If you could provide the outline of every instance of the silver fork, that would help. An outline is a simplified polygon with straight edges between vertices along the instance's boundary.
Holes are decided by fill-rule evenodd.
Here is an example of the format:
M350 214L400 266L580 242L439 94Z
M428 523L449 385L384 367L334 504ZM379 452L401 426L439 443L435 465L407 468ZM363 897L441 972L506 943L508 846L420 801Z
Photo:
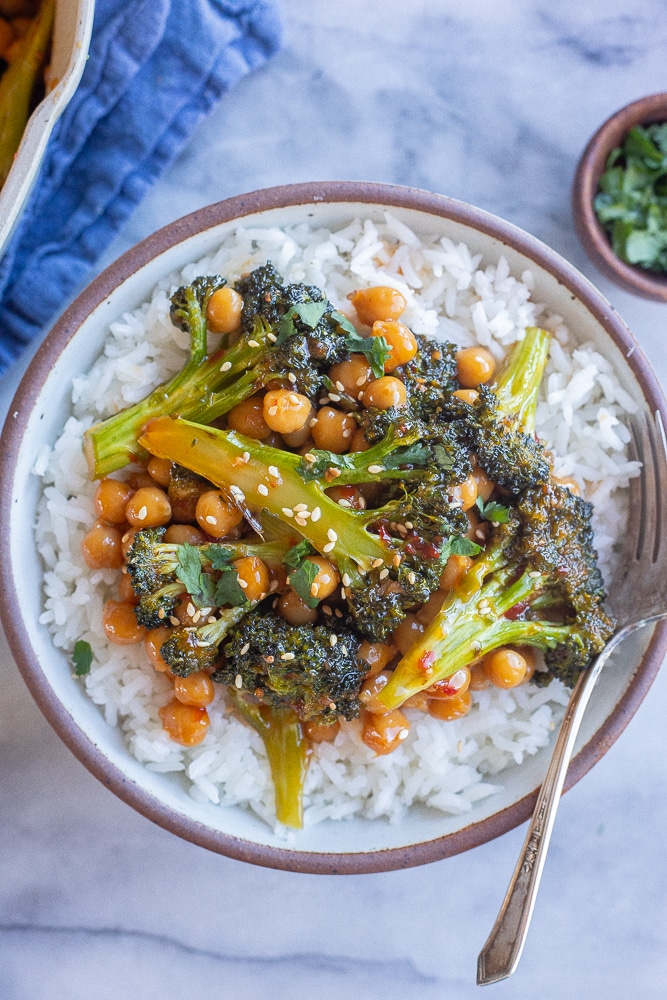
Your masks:
M528 930L568 766L580 726L594 686L612 651L629 635L645 626L667 618L667 557L662 536L667 529L667 445L660 412L652 416L641 413L634 419L631 425L635 455L643 465L638 482L638 508L632 519L636 529L634 534L630 526L619 565L620 572L609 595L609 602L618 620L618 630L588 670L581 674L573 690L515 869L495 924L478 958L477 983L483 985L499 981L511 975L518 965Z

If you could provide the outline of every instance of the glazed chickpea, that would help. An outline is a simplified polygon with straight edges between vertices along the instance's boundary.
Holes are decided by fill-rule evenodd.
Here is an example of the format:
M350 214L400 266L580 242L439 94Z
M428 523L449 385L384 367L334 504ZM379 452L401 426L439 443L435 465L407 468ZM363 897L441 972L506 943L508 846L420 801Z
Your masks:
M463 694L453 697L445 699L429 699L429 714L436 718L446 721L451 721L464 716L468 713L472 705L472 698L469 690L466 690Z
M81 543L81 552L87 566L91 569L119 569L123 564L122 536L119 529L113 525L107 524L98 520L85 535Z
M485 690L490 686L490 682L484 670L482 662L478 662L470 665L470 673L471 677L469 686L471 691Z
M241 401L227 413L227 424L228 428L255 440L265 440L272 432L264 418L264 406L262 397L254 396Z
M203 531L215 538L223 538L242 521L243 515L234 505L226 501L218 490L209 490L201 494L197 501L195 513L196 520Z
M310 607L292 588L288 588L280 597L278 601L277 610L286 621L292 625L301 625L310 624L316 621L318 617L318 613L316 609Z
M500 647L486 655L482 661L484 671L489 680L497 687L505 689L510 689L519 685L525 680L528 669L527 659L520 653L510 647Z
M242 296L232 288L226 286L215 291L210 297L207 304L206 317L209 330L214 333L225 334L231 333L240 327L243 302Z
M411 360L415 357L418 347L415 336L407 326L395 320L378 320L372 326L372 337L384 337L391 351L384 364L384 372L388 373Z
M181 704L204 707L210 704L214 699L214 685L208 673L202 670L193 673L185 677L175 676L174 681L174 696Z
M325 405L318 410L316 422L311 429L313 440L317 448L330 451L340 455L349 450L353 435L357 428L357 424L353 416L333 407Z
M326 724L309 721L302 724L302 729L307 740L312 743L334 742L340 730L340 724L337 720L331 724Z
M387 664L393 660L397 654L397 649L389 643L376 642L372 643L366 640L361 643L358 651L357 658L363 666L367 668L366 677L370 677L375 675L382 671Z
M537 664L537 659L536 650L532 647L523 645L515 651L519 652L526 662L526 673L524 678L524 682L531 680L535 672Z
M205 738L209 724L209 718L205 708L192 705L185 705L175 699L159 710L158 713L165 731L173 741L185 746L191 746L199 744Z
M402 710L398 709L383 715L364 712L362 726L362 741L378 755L384 755L390 753L398 747L402 741L408 737L410 725L409 721Z
M413 613L408 613L404 619L394 631L391 635L391 643L396 646L401 654L404 656L424 632L424 626Z
M491 496L495 488L495 483L492 481L481 467L477 465L472 469L472 476L477 485L477 495L486 503Z
M369 326L378 320L395 320L402 314L406 306L406 301L401 292L388 286L374 286L369 288L356 290L348 296L361 322Z
M374 378L373 372L368 360L364 354L355 353L347 360L332 365L329 371L329 376L337 389L357 399L366 387Z
M411 709L423 712L424 713L428 713L429 709L429 699L425 691L418 691L403 703L403 709Z
M469 475L460 483L454 485L450 490L450 495L452 502L457 502L463 511L467 511L475 505L478 493L477 483L473 475Z
M161 655L161 647L169 638L172 631L169 627L164 626L156 629L149 630L144 640L144 647L149 660L157 672L170 672L170 667Z
M121 573L117 590L119 602L120 601L129 603L135 606L139 603L139 599L135 594L131 579L128 573Z
M275 436L279 439L277 443L273 444L274 447L281 447L283 443L289 448L293 448L297 449L312 441L310 422L315 416L315 408L310 404L309 410L304 424L300 429ZM272 443L268 438L265 443L270 444Z
M467 404L472 405L476 402L479 397L479 393L474 389L457 389L451 394L460 399Z
M128 479L128 483L134 491L144 487L155 487L155 480L150 475L146 469L132 471Z
M366 508L366 502L360 490L354 486L350 485L330 487L327 491L327 496L343 507L360 510Z
M121 549L124 559L126 559L134 542L136 531L133 527L122 535L121 540Z
M388 713L388 709L378 700L377 696L387 684L391 676L392 672L383 670L368 677L364 682L359 693L359 700L362 706L370 713L383 715Z
M167 494L156 485L139 488L132 496L126 506L126 519L134 527L139 529L164 525L168 523L171 518L171 505Z
M204 535L199 529L194 526L189 524L173 523L168 526L163 537L163 542L181 545L186 543L197 546L203 544L206 540Z
M438 699L449 699L463 695L470 688L471 674L469 667L463 667L452 674L448 677L436 682L429 687L426 692L429 698Z
M374 407L380 409L387 409L393 406L400 407L406 404L407 394L405 386L401 380L392 375L385 375L370 384L363 394L362 401L366 407Z
M369 442L367 441L362 427L357 427L352 436L349 451L352 452L360 452L368 450L371 446Z
M270 583L269 571L264 561L257 556L246 556L233 561L232 565L237 573L239 583L247 600L254 604L268 594Z
M439 586L442 591L449 591L457 587L472 564L472 558L454 554L450 555L441 574L439 582Z
M110 478L103 478L99 483L95 492L94 505L97 516L102 520L112 524L124 524L126 506L134 491L128 483Z
M423 606L416 611L416 616L419 622L426 627L431 623L441 609L446 594L439 590L432 592L429 598Z
M166 489L169 486L171 474L171 460L153 457L149 461L147 467L147 471L153 480L160 486Z
M496 361L486 348L479 346L475 346L459 351L456 358L457 376L463 389L473 389L481 384L485 384L491 381L496 371Z
M466 533L466 537L477 544L484 546L488 537L489 531L489 526L488 522L482 520L477 511L474 506L465 512L469 523L469 528Z
M284 389L274 389L268 391L264 397L263 404L263 417L265 422L270 429L281 434L292 433L300 430L309 423L311 411L311 403L307 397L299 393Z
M311 596L319 600L329 597L336 589L340 582L340 576L334 564L323 556L315 555L307 557L307 561L312 562L317 568L317 572L311 584Z
M119 645L127 645L140 642L145 638L147 630L138 624L134 610L134 605L127 602L109 600L104 603L103 614L103 628L108 639L113 643Z

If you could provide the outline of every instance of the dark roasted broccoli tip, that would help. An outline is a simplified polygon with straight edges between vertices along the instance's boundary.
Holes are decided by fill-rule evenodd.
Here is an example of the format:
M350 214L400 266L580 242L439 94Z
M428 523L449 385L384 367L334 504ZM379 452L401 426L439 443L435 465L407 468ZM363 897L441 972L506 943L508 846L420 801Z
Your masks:
M180 287L171 297L170 310L170 317L173 324L178 328L192 335L195 329L198 335L202 326L204 336L206 331L206 312L209 300L214 292L226 285L225 279L218 275L212 276L202 276L195 278L190 285Z
M249 692L262 704L293 709L300 720L326 724L335 722L338 717L353 718L359 714L358 694L365 674L357 659L360 643L358 635L335 621L335 628L324 625L296 626L288 624L285 619L269 610L258 609L249 613L235 626L229 630L224 648L224 663L212 674L213 679L239 691Z

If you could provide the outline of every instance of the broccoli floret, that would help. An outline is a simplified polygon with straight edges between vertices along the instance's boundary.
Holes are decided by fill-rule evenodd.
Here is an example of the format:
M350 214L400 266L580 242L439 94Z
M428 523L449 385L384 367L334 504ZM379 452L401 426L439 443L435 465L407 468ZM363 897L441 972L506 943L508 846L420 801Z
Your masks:
M449 504L443 505L436 535L431 533L427 546L419 535L418 511L416 499L393 500L384 508L359 511L341 507L325 493L334 482L339 485L399 480L405 484L431 482L434 465L430 445L420 441L421 426L415 425L402 436L392 432L381 443L366 451L343 455L317 451L301 457L231 432L204 427L179 418L157 418L148 424L139 442L155 455L176 461L203 475L251 510L266 510L295 528L320 554L329 558L339 571L350 614L370 639L384 639L411 607L425 600L436 585L450 537L462 532L461 510ZM431 522L429 510L423 516ZM387 616L380 612L386 606Z
M230 629L248 613L248 604L220 610L218 617L199 626L186 626L174 628L170 636L160 647L160 654L175 675L184 677L201 670L209 671L218 665L221 657L220 645Z
M360 642L358 635L336 623L336 632L324 625L306 626L291 625L282 617L269 610L259 608L248 614L228 632L224 650L224 661L212 676L214 680L233 688L251 693L260 703L293 710L301 721L313 721L323 724L334 723L340 716L350 720L359 714L358 694L366 672L357 659Z
M543 485L527 491L516 509L510 509L507 523L495 525L489 546L475 561L459 586L445 600L441 610L412 649L402 658L386 687L377 696L389 711L399 706L409 697L483 657L486 653L506 644L526 644L545 650L547 671L541 682L557 677L570 685L612 635L616 624L603 608L604 595L594 549L591 544L590 505L558 485Z

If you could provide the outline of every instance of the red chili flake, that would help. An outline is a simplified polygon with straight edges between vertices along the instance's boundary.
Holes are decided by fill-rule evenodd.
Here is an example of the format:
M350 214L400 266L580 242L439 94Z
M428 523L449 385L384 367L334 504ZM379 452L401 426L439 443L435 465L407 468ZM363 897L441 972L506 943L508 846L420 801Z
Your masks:
M449 683L447 678L436 682L429 688L429 693L431 693L435 696L438 695L442 697L453 697L459 693L459 687L456 686Z
M426 673L431 673L436 657L434 651L430 650L421 655L417 662L418 669L423 671Z
M504 617L510 620L517 620L529 608L529 601L521 601L506 611Z
M440 550L433 543L424 541L417 536L412 536L405 546L405 550L408 554L420 556L422 558L432 560L439 558Z
M377 534L386 544L390 544L392 541L392 537L389 533L386 527L382 522L377 527Z

